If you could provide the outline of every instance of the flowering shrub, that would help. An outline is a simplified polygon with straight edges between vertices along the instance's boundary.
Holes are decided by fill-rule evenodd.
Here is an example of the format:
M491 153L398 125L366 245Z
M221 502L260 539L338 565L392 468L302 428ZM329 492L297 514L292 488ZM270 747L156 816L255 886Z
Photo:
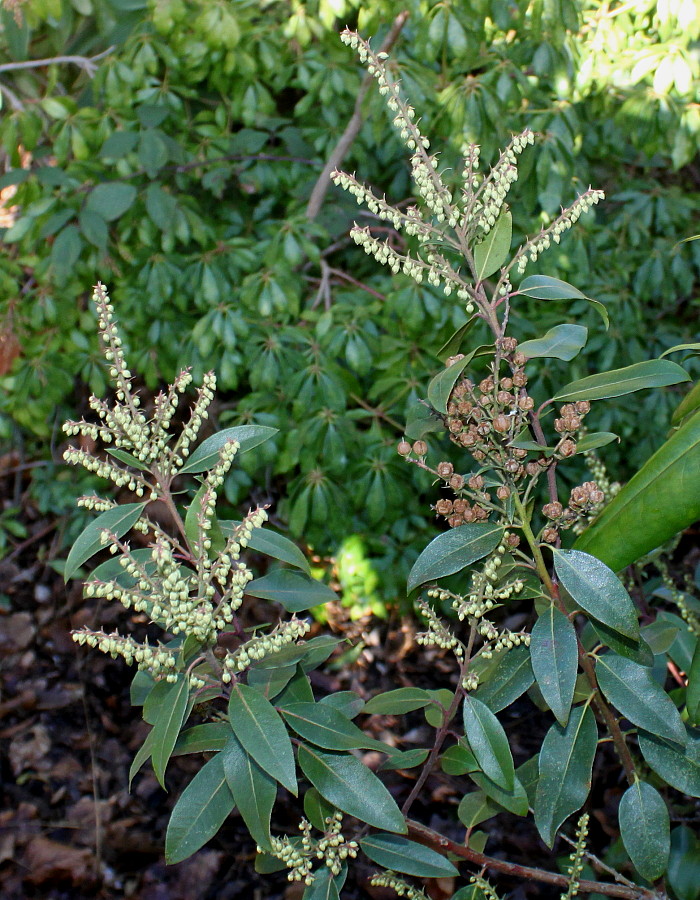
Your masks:
M166 858L178 863L210 840L236 805L258 847L260 869L287 868L289 880L305 883L304 900L340 896L350 865L361 854L380 868L371 881L412 899L428 896L414 880L464 878L451 897L495 899L500 873L559 886L567 900L580 891L636 900L663 897L665 880L677 900L695 897L679 873L697 858L682 826L670 827L683 813L685 795L699 797L700 652L694 649L682 690L665 691L666 658L679 634L697 649L700 628L691 610L670 635L651 621L644 624L624 584L600 558L580 549L588 523L613 493L602 475L561 492L559 469L615 439L611 432L587 432L583 424L593 402L690 380L683 367L662 358L570 381L543 401L530 390L532 359L572 360L587 343L587 327L564 322L535 339L520 342L506 332L519 297L548 301L587 300L577 287L537 273L512 283L603 194L591 188L511 255L512 221L506 198L517 177L519 158L537 139L528 129L516 137L485 175L479 165L479 147L465 143L461 172L444 173L386 61L354 32L342 35L375 77L410 156L417 203L394 207L339 171L332 178L413 241L403 251L375 237L370 228L354 226L352 238L383 265L457 296L471 317L442 350L447 363L427 387L427 401L415 410L397 452L441 485L434 512L449 526L424 549L411 569L407 587L427 625L417 642L449 660L452 688L400 687L365 700L351 690L317 698L307 673L333 653L333 638L305 639L308 625L295 616L332 595L305 574L305 560L289 541L262 528L266 510L254 509L240 524L217 521L216 495L237 454L260 443L272 431L253 424L220 432L190 451L213 393L213 376L207 376L180 437L170 436L169 424L190 376L184 372L146 414L138 404L105 291L99 284L94 295L116 397L114 408L93 397L98 422L69 422L67 432L107 442L109 461L72 448L65 457L135 493L140 502L118 505L94 496L80 501L101 513L70 551L68 575L104 546L117 556L94 571L86 591L142 611L174 638L154 647L100 632L78 631L75 638L140 665L133 692L152 728L132 767L132 777L149 758L161 783L172 754L206 752L208 759L178 799L167 830ZM490 835L473 829L501 811L528 818L549 849L561 837L573 847L566 874L483 853ZM626 783L617 811L622 844L613 864L587 848L591 781L615 764ZM459 842L410 815L437 766L465 786L457 812ZM435 733L426 747L405 751L369 736L353 720L362 715L402 716L421 712ZM552 720L538 752L516 765L515 745L498 716L526 695ZM237 615L246 597L271 599L292 615L259 635L246 634ZM303 798L303 816L294 835L279 834L273 813L281 789ZM240 555L249 545L288 565L255 580ZM185 515L177 503L173 480L194 473L203 477ZM400 804L385 782L393 770L418 770L412 787ZM466 459L460 470L428 445L443 430ZM465 336L478 319L491 329L489 342L462 353ZM148 500L160 500L170 512L171 531L148 516ZM372 749L385 756L378 773L369 768L357 753ZM132 528L148 540L149 548L134 549L122 538ZM561 538L582 530L577 547L566 549ZM186 727L190 716L200 713L209 720ZM573 815L578 819L573 839L566 835ZM602 880L581 877L589 866Z

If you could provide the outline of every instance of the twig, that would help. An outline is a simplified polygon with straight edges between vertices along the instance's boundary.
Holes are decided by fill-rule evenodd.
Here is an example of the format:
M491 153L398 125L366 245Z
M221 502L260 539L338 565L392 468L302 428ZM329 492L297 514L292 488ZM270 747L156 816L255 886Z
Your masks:
M0 65L0 73L19 70L23 70L42 67L55 64L73 64L81 68L92 78L97 70L96 62L110 54L115 48L115 46L111 46L99 54L92 57L75 56L71 55L53 57L19 62L5 63Z
M358 92L353 113L345 129L338 142L332 151L313 189L306 208L306 216L308 220L313 220L318 216L330 184L330 174L339 167L362 126L362 105L365 97L374 79L372 75L368 74L364 77ZM387 52L396 41L409 15L408 10L403 10L395 19L381 47L379 52Z
M407 820L408 831L409 835L444 855L449 852L478 866L513 876L550 884L565 888L569 886L570 880L567 876L532 867L509 862L484 855L451 840L423 825L412 820ZM659 900L660 896L657 892L638 886L630 887L595 881L581 880L578 884L578 891L584 893L598 893L611 897L623 898L623 900Z

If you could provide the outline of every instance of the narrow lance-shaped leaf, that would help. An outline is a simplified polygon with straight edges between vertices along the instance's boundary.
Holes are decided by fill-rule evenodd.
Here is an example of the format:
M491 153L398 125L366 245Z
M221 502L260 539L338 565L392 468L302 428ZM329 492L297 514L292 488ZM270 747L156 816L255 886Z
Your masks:
M271 815L277 793L276 781L258 765L245 750L238 739L229 731L229 738L221 754L225 776L235 803L253 839L263 848L269 848Z
M659 793L650 784L637 780L627 790L621 800L619 807L619 819L622 841L637 871L647 880L654 881L664 874L668 865L670 850L670 822L667 807Z
M489 666L483 674L479 674L480 681L478 689L472 695L496 713L509 706L531 686L535 678L532 666L529 647L523 644L501 652L494 657L495 666Z
M553 400L560 401L596 400L626 395L644 389L671 385L691 380L689 374L680 366L668 360L655 359L638 363L619 369L592 375L568 384L554 395Z
M349 754L337 754L301 744L299 748L298 759L300 767L311 783L325 799L339 809L370 825L389 831L405 833L407 829L404 819L392 796L376 775L357 758Z
M639 639L639 627L636 609L628 593L613 571L602 562L589 554L574 550L561 550L553 549L554 567L560 581L578 606L609 627L634 640Z
M362 711L366 714L382 714L399 715L423 708L431 703L431 696L426 690L419 688L408 687L397 689L379 694L369 700Z
M296 796L297 790L294 756L290 739L283 721L271 703L257 690L247 685L235 684L232 689L229 701L229 719L232 730L244 748L261 767Z
M541 275L534 275L523 279L516 293L547 301L554 300L576 300L580 299L588 301L600 315L604 322L606 330L609 326L609 319L606 308L602 303L587 296L571 284L549 276Z
M427 398L434 409L441 413L446 413L448 399L457 380L478 351L474 350L441 371L432 378L427 390Z
M673 743L669 743L654 735L641 730L638 734L639 747L648 766L667 783L680 792L700 799L700 729L688 729L686 735L687 742L685 748Z
M463 701L463 714L465 734L471 750L484 773L499 786L507 791L513 790L514 781L514 765L507 738L499 721L487 706L468 694Z
M598 734L594 716L588 705L574 707L565 728L555 722L545 737L539 757L539 778L534 802L535 822L542 839L551 848L557 831L566 818L579 809L586 800L591 787L592 767L597 745Z
M522 353L529 358L555 358L567 361L574 359L585 345L587 340L588 331L586 327L573 324L563 324L551 328L543 337L523 342L518 345L518 351Z
M312 607L321 605L337 599L335 592L325 584L301 572L284 569L277 569L246 584L246 593L251 596L278 602L289 612L298 612L307 610Z
M360 847L371 860L386 869L418 877L429 878L451 877L457 875L458 871L453 864L435 850L396 834L374 834L360 840Z
M310 575L310 566L305 556L292 540L266 527L266 528L254 530L248 545L250 549L286 563L300 569ZM227 538L236 526L241 525L241 521L226 520L218 522L223 533Z
M389 746L365 734L339 711L325 704L309 702L287 704L283 709L282 713L286 721L301 737L317 746L330 750L375 749L385 752L392 750Z
M177 676L177 681L169 685L170 690L161 698L157 716L153 724L152 739L152 761L154 772L160 784L164 787L164 777L166 768L182 726L187 708L189 692L189 683L187 677L182 674Z
M240 445L239 454L247 451L261 444L273 436L279 430L273 427L251 424L231 427L218 432L201 443L191 455L184 465L179 470L181 474L190 473L202 473L218 463L221 448L229 441L236 440Z
M598 658L596 665L596 674L600 688L606 697L630 722L652 733L684 745L687 739L685 729L679 713L670 697L654 678L650 669L614 653L607 653Z
M533 670L544 699L560 724L565 726L568 719L573 699L578 667L578 647L576 633L573 625L566 616L552 605L539 617L532 630L530 649Z
M67 582L76 573L80 566L104 547L101 540L102 531L106 530L120 538L130 530L142 514L146 504L146 502L119 505L102 513L88 525L75 541L66 561L64 569L64 578Z
M408 592L423 584L455 573L485 556L498 546L503 534L503 527L488 523L473 523L459 526L437 536L422 552L414 564L409 575L407 587Z
M226 781L220 752L207 762L198 772L179 798L171 815L166 834L165 850L166 862L171 865L180 862L192 855L216 834L234 807L233 797Z
M473 249L473 255L477 281L480 281L490 276L506 262L509 256L512 237L512 215L507 209L503 209L492 228L481 243L477 244Z

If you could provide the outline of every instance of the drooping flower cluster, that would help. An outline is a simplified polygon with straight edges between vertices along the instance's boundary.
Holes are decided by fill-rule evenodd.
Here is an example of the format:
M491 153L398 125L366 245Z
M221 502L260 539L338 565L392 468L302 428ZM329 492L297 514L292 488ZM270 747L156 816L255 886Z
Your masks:
M574 850L570 857L570 861L566 871L569 879L569 883L567 891L561 895L561 900L570 900L578 894L580 877L583 871L585 861L584 859L588 832L589 814L584 812L579 818L577 827Z
M421 890L409 884L403 879L390 870L373 875L370 882L373 886L380 887L387 887L393 890L398 896L407 898L407 900L428 900L426 894Z
M333 876L338 875L347 859L355 859L359 851L359 844L355 840L347 841L341 831L342 825L343 813L338 811L325 820L326 830L319 839L312 838L312 824L303 817L299 825L302 838L272 837L270 847L264 851L258 846L258 853L267 852L279 859L289 868L288 881L302 881L307 885L313 884L315 875L313 867L315 861L321 861L330 871Z

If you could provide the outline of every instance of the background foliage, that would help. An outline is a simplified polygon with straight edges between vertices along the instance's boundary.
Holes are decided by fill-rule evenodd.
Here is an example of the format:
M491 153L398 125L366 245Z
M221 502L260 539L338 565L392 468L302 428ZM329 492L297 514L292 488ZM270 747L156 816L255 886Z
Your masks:
M390 279L345 238L353 217L378 225L331 188L317 217L307 217L308 196L353 112L362 73L337 39L345 23L382 39L398 11L410 11L394 52L405 87L418 108L429 111L425 130L456 153L463 139L480 141L485 160L526 124L542 135L543 148L523 160L513 240L539 228L590 183L606 189L607 201L563 246L544 255L542 271L568 280L607 305L613 322L607 335L585 302L568 306L572 319L596 330L585 355L574 363L571 378L645 359L697 335L700 241L675 246L693 231L699 191L698 23L693 0L612 4L566 0L376 3L223 2L187 0L30 0L2 12L2 57L17 62L69 53L91 56L113 47L91 76L74 63L0 71L3 106L0 140L8 162L0 186L16 185L17 217L3 235L0 313L4 343L0 430L4 439L44 455L58 423L82 403L86 386L99 393L104 388L86 302L88 288L100 278L112 287L134 366L153 388L190 364L196 377L214 367L227 400L217 409L216 426L254 422L279 428L279 436L243 461L225 485L230 503L244 502L254 482L264 485L281 519L322 553L339 550L340 572L349 602L366 602L405 576L413 557L404 550L432 524L417 512L426 480L394 452L411 404L423 395L442 343L466 319L461 306L399 276ZM361 107L365 121L342 166L395 201L409 191L408 171L398 142L389 134L379 98L371 91ZM661 442L678 397L653 393L632 406L609 404L590 426L623 434L624 462L636 467ZM562 318L557 306L519 324L523 337L536 337ZM60 480L37 477L34 492L45 506L63 507Z

